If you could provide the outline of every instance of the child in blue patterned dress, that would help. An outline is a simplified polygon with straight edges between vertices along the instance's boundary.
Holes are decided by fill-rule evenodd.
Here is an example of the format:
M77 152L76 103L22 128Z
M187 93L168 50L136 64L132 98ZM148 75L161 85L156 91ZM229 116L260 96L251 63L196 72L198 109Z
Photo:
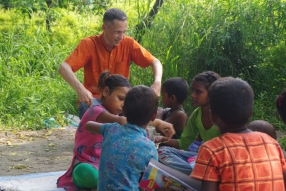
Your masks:
M149 125L155 125L149 122L154 121L157 115L158 97L152 89L146 86L136 86L130 89L126 95L123 108L123 113L127 120L127 125L121 125L117 123L102 124L90 121L85 124L85 129L93 133L99 133L103 135L104 139L102 144L101 159L100 157L98 184L97 191L139 190L139 182L141 175L151 158L158 160L158 156L155 144L147 138L145 129L149 123ZM170 129L171 133L168 135L169 139L175 133L174 129Z

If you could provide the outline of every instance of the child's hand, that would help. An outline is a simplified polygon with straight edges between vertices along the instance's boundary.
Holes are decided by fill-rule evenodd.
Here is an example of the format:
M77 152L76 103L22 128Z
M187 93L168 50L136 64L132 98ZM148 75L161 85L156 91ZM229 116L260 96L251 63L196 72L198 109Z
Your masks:
M154 136L153 139L154 143L162 143L167 142L171 139L163 136Z
M164 134L167 138L171 138L175 133L175 131L173 125L173 124L163 121L159 121L161 122L157 124L159 125L156 125L156 131L158 128L159 132L160 132Z

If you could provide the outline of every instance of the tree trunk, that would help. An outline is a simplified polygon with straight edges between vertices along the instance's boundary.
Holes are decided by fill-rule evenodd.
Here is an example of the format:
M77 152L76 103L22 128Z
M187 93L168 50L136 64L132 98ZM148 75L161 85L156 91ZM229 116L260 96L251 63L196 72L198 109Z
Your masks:
M140 23L136 25L136 29L135 38L139 44L142 39L142 35L143 36L145 32L145 28L150 28L153 20L158 12L160 7L163 5L164 0L156 0L156 1L153 6L153 7L150 11L147 17L144 18Z
M46 29L49 31L51 31L50 24L50 15L48 14L46 16ZM48 9L53 6L53 0L45 0L45 1L47 5ZM48 12L47 10L46 13L48 13Z

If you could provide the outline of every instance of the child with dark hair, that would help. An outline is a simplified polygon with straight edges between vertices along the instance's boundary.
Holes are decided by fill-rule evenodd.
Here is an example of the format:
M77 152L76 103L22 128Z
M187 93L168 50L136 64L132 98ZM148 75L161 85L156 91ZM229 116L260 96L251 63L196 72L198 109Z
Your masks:
M248 125L248 129L253 130L251 131L256 131L268 134L271 137L276 140L277 138L276 130L274 129L273 125L266 121L262 120L255 120L251 122Z
M103 124L91 121L88 122L84 125L86 130L96 134L100 134L104 137L102 145L102 150L99 167L99 177L100 181L98 183L97 191L135 190L139 190L139 180L151 158L157 160L158 158L156 147L154 143L147 138L145 129L150 122L155 120L157 113L158 101L158 97L152 89L146 86L134 86L126 95L123 108L123 113L127 120L127 124L123 125L116 123ZM174 131L168 135L174 135ZM156 123L151 125L157 125Z
M176 132L174 136L171 138L176 139L180 138L187 121L187 116L183 108L183 103L186 99L188 95L189 87L187 81L180 77L174 77L176 78L171 78L166 80L162 85L162 90L161 88L162 96L162 101L163 105L167 108L163 109L164 108L158 108L158 114L157 118L161 119L172 124L173 124L174 128Z
M101 135L96 134L92 134L84 129L84 125L89 121L95 121L103 123L113 122L117 122L121 124L126 124L126 118L117 116L122 112L122 107L124 102L125 96L131 87L129 81L123 76L117 74L111 75L109 71L106 71L101 73L99 79L98 87L102 93L101 99L93 99L94 106L88 109L83 116L76 131L74 143L74 151L71 166L65 174L58 179L57 184L58 188L64 188L68 190L87 189L92 189L97 187L98 179L98 169L101 150L101 146L103 138Z
M284 91L280 93L280 94L276 100L276 106L278 113L285 125L286 125L286 90L284 90Z
M254 132L247 128L247 123L253 112L253 103L254 95L251 86L246 82L238 78L226 77L218 80L209 87L209 92L210 115L214 125L219 127L222 135L204 143L200 148L193 171L190 176L197 179L202 180L202 185L201 190L213 191L224 190L254 190L281 191L285 190L286 166L282 151L278 143L267 134L259 132Z
M248 129L253 130L251 131L256 131L260 132L265 133L271 137L276 140L277 139L277 135L276 131L273 126L273 125L266 121L262 120L255 120L251 122L248 125ZM282 149L285 160L286 158L286 152Z
M182 134L180 138L178 139L165 140L165 138L159 139L157 138L156 142L168 141L163 144L168 146L163 146L158 149L159 159L160 162L168 166L184 173L188 175L192 172L193 167L189 164L188 160L189 158L197 155L198 148L203 140L204 142L220 135L220 131L217 127L213 125L210 119L209 114L208 87L220 77L217 73L210 71L200 73L193 78L191 86L192 90L191 98L192 100L192 106L197 107L192 113Z

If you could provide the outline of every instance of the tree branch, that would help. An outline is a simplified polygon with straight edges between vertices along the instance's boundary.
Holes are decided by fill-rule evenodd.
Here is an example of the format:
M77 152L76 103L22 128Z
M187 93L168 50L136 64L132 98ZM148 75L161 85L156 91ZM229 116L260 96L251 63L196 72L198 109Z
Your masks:
M164 0L156 0L156 2L154 4L147 17L146 17L138 24L137 24L135 28L136 28L135 39L140 43L144 34L145 34L145 29L151 27L152 22L157 14L160 8L163 4Z

